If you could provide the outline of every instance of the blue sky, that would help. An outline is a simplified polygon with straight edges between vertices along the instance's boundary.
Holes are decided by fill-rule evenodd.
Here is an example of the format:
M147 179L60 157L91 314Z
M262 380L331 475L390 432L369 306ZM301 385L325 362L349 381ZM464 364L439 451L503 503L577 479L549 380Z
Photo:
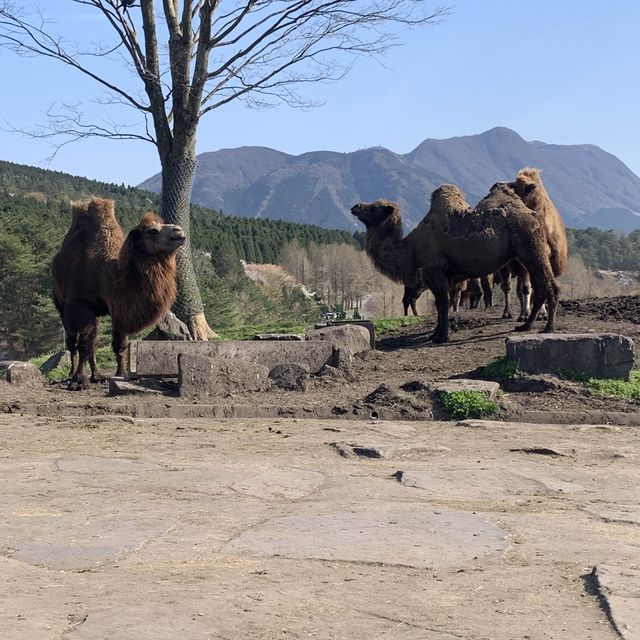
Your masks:
M209 114L200 124L198 152L248 145L268 146L292 154L316 150L350 151L379 144L399 153L407 153L426 138L441 138L478 133L498 125L512 128L526 139L561 144L594 143L618 157L640 175L640 143L637 126L640 112L640 38L640 3L635 0L539 0L535 3L512 0L458 0L445 22L401 35L405 45L389 52L381 63L365 58L358 59L348 78L338 83L313 85L305 94L325 105L305 111L285 107L256 111L234 103ZM58 63L38 58L21 58L0 49L0 78L4 89L0 107L0 118L16 127L28 128L44 120L43 111L58 101L81 103L86 111L107 118L109 111L92 103L103 95L96 85ZM0 130L0 159L39 166L108 181L137 184L159 170L155 147L145 143L90 140L66 146L49 164L45 160L50 153L47 143ZM100 32L102 25L68 0L59 0L48 10L71 30Z

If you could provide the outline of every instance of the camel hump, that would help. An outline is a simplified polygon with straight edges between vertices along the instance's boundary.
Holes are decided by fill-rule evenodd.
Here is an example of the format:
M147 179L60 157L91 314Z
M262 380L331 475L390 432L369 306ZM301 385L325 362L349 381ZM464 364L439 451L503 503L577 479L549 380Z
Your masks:
M542 183L541 174L541 170L537 168L529 167L525 167L519 171L516 176L516 180L525 180L534 182L541 185Z
M72 203L72 207L71 211L72 217L72 227L92 223L98 226L111 226L116 223L115 214L115 205L114 200L94 197L87 201L77 202Z
M431 213L467 212L470 208L461 189L455 185L449 184L444 184L435 189L432 193L431 200Z

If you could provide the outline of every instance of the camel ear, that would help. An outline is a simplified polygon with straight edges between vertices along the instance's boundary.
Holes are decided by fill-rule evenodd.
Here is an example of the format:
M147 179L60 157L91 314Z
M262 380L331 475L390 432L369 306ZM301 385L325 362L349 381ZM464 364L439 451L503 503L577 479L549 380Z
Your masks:
M135 227L129 232L128 237L132 242L137 243L141 240L141 232L139 228Z
M393 214L396 208L392 205L384 205L382 208L383 212L385 216L389 216Z

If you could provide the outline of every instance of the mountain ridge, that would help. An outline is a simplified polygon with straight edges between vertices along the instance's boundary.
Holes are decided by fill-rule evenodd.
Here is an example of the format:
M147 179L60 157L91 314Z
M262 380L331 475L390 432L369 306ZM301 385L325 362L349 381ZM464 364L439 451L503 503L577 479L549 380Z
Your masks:
M370 201L383 197L399 202L407 227L413 227L426 213L432 190L443 183L452 182L459 186L472 204L483 197L494 182L513 179L517 171L526 165L542 168L545 185L568 226L582 228L591 226L628 232L640 227L640 179L614 155L593 144L565 145L526 140L507 127L495 127L481 133L444 139L426 138L405 155L379 146L347 152L311 151L296 155L261 146L245 146L199 154L193 193L193 202L233 215L252 218L271 218L355 231L360 227L348 211L356 201ZM141 183L142 188L157 192L161 186L158 174Z

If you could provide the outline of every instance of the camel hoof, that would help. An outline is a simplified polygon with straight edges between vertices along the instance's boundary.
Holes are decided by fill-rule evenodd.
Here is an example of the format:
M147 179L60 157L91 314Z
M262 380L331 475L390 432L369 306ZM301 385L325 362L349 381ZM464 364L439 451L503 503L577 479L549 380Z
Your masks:
M526 332L531 330L531 326L526 324L522 324L524 325L516 326L514 330L514 331L519 332Z
M435 333L430 336L430 340L434 343L440 343L438 344L447 343L448 341L448 335L439 333Z
M513 317L511 313L503 313L502 318L503 319L513 319Z
M95 384L96 383L100 383L104 382L106 379L105 375L99 374L92 374L90 378L90 382Z
M539 333L544 334L548 333L552 333L554 332L554 328L552 327L546 327L539 332Z
M69 382L67 388L70 391L76 391L85 390L89 389L89 380L85 377L80 379L76 378L72 378Z

